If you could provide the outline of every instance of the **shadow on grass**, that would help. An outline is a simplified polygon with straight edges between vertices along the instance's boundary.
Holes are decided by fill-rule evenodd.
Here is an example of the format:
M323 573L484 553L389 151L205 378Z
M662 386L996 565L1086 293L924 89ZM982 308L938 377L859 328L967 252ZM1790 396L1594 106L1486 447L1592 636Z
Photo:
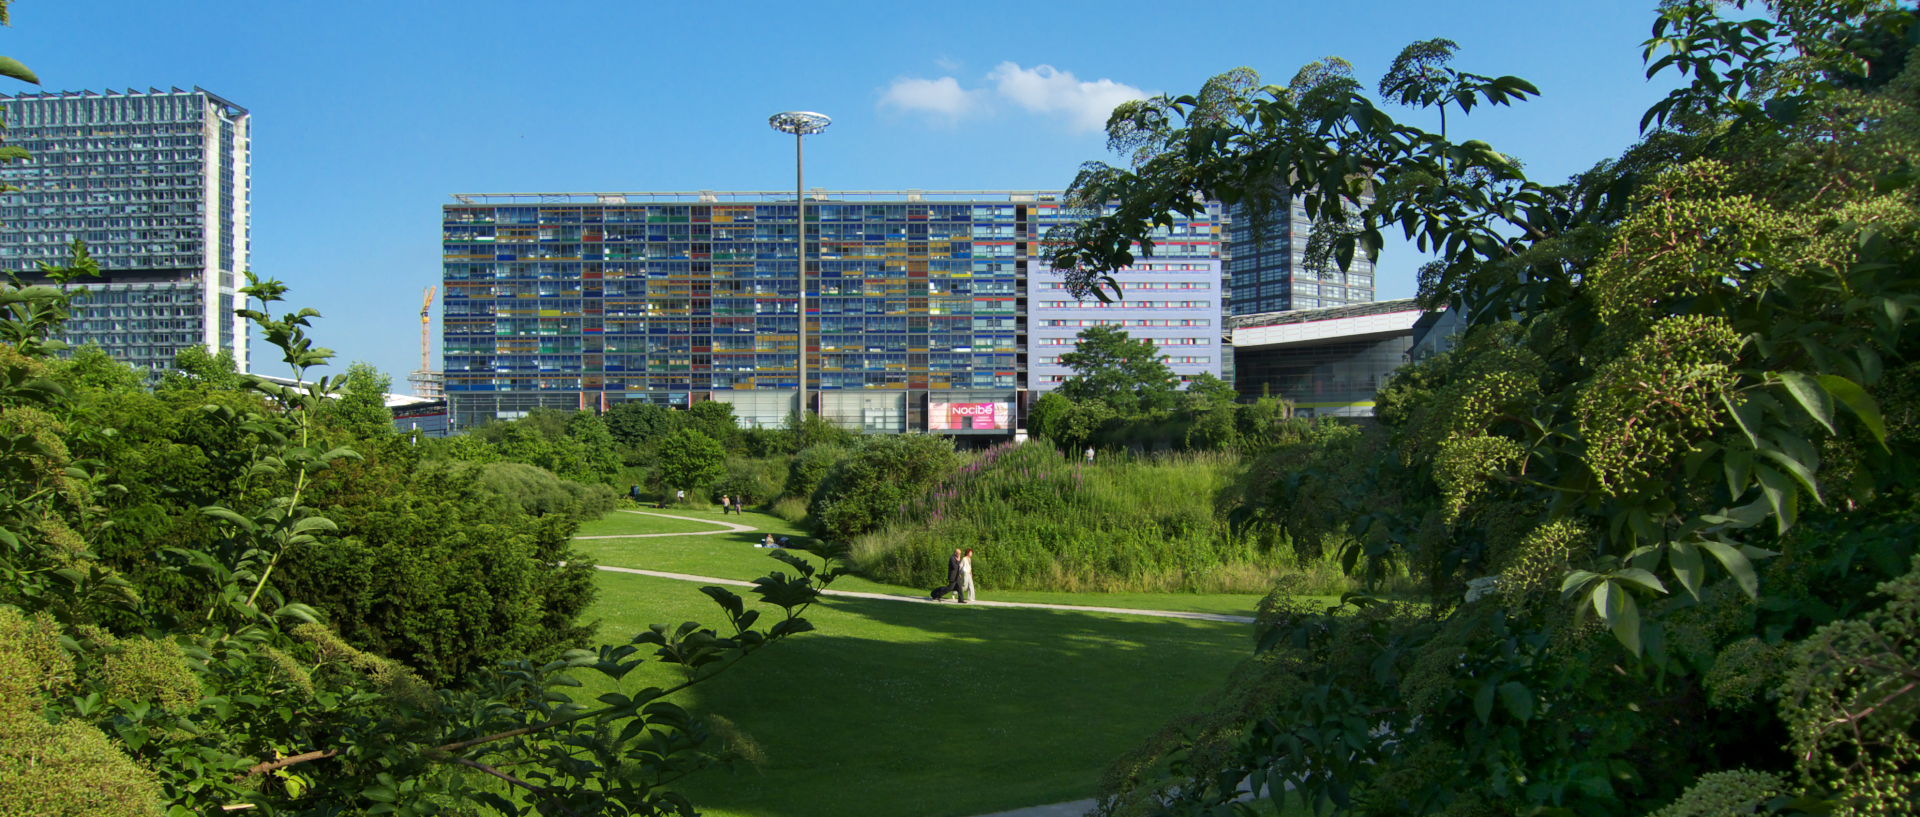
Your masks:
M1176 716L1194 710L1248 651L1250 630L1246 625L1115 617L1075 612L907 604L833 597L808 612L820 631L796 637L691 690L690 707L726 717L754 742L764 759L757 767L710 771L686 781L685 790L704 813L775 817L962 816L1091 796L1105 766ZM697 593L697 588L681 584L679 589L649 587L646 592ZM628 627L631 608L615 628Z

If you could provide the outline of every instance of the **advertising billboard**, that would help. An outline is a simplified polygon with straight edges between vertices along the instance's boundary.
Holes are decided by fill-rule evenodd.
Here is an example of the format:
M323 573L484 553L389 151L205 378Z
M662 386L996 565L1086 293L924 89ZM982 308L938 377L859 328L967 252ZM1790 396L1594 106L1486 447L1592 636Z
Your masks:
M957 402L935 399L930 401L928 414L929 430L936 431L1008 431L1012 429L1013 419L1012 403L1008 401L968 402Z

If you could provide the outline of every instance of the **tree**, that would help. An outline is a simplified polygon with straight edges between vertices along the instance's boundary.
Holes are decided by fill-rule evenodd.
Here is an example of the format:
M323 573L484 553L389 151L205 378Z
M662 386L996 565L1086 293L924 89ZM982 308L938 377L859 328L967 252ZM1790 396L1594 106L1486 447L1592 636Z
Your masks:
M1895 814L1912 802L1916 652L1885 629L1914 609L1915 542L1890 532L1915 522L1920 431L1910 419L1920 391L1920 225L1920 104L1915 11L1892 2L1765 3L1765 13L1724 16L1728 5L1683 0L1662 5L1646 47L1651 72L1678 71L1685 81L1646 113L1644 140L1562 185L1539 184L1486 142L1461 142L1396 121L1353 86L1313 104L1284 89L1267 89L1220 111L1187 97L1165 103L1164 151L1134 168L1089 175L1080 196L1116 204L1075 230L1054 261L1084 288L1107 286L1159 220L1210 197L1234 204L1282 178L1303 191L1315 220L1353 224L1331 240L1336 264L1377 251L1383 229L1398 228L1440 257L1422 272L1422 299L1470 312L1462 344L1390 390L1384 428L1280 422L1236 518L1283 529L1296 548L1333 553L1362 577L1409 570L1425 584L1418 607L1360 597L1345 616L1282 604L1225 706L1121 764L1110 809L1192 814L1230 808L1243 789L1359 814L1432 813L1747 813L1757 808ZM1452 43L1429 41L1407 51L1381 88L1408 103L1465 110L1535 95L1526 81L1455 71Z
M356 362L349 366L340 396L324 405L319 415L325 421L345 431L357 439L372 441L383 439L393 435L392 414L385 404L385 394L391 386L391 379L370 364L363 362Z
M590 482L610 482L617 474L621 465L615 442L608 426L601 416L592 412L578 412L567 418L566 437L578 446L579 466L576 474L562 474L578 480Z
M917 496L956 467L959 458L949 437L920 434L886 434L861 437L857 446L845 457L836 462L812 496L808 511L826 537L840 542L875 529L909 499Z
M708 400L693 404L685 413L683 426L697 431L720 443L724 448L733 449L741 435L732 404L715 400Z
M1185 404L1191 410L1198 410L1234 404L1240 397L1232 384L1210 373L1201 373L1190 379L1185 394Z
M129 815L174 812L667 814L685 812L685 800L663 786L713 762L706 727L661 699L811 625L800 614L834 572L783 553L795 572L764 577L755 591L776 610L749 611L731 591L709 588L725 619L721 631L694 623L648 630L625 643L557 656L578 637L590 568L566 552L572 521L561 513L538 517L452 473L437 486L394 490L414 461L404 445L392 461L372 460L329 442L333 431L315 421L346 378L325 376L297 388L247 375L245 394L203 388L127 392L125 377L74 379L107 364L96 358L58 366L50 334L70 311L70 295L55 286L0 289L0 533L0 812ZM186 513L203 525L127 546L169 568L158 574L122 573L90 548L93 537L134 527L113 516L135 499L138 512ZM306 336L312 310L267 315L285 287L248 275L249 317L300 376L329 357ZM687 681L574 702L567 693L584 671L617 682L649 659L682 665ZM435 689L414 668L359 645L388 638L425 673L454 681ZM335 613L335 621L288 590L310 590ZM377 611L335 604L364 589ZM189 584L186 594L146 582L156 574ZM203 445L184 446L162 436L190 428ZM156 480L137 468L178 467ZM69 281L85 264L50 276ZM336 594L317 583L355 584ZM516 786L511 800L492 783ZM761 611L778 620L756 628Z
M1099 402L1121 415L1171 408L1176 399L1177 380L1150 338L1132 339L1124 329L1107 326L1097 326L1081 331L1073 352L1061 355L1061 363L1076 372L1057 390L1070 400Z
M204 345L196 344L185 347L176 353L172 368L162 378L162 388L178 388L197 386L209 389L231 390L243 387L243 380L237 372L237 365L230 350L221 349L217 354L208 350Z
M1067 397L1058 390L1042 396L1035 404L1032 411L1032 423L1037 434L1050 440L1070 453L1079 451L1094 442L1097 435L1119 417L1107 403L1088 400L1075 400Z
M725 475L726 452L718 442L693 429L684 428L669 435L660 442L658 453L661 480L666 487L696 491L716 481Z
M615 404L606 414L605 419L608 429L616 441L627 446L639 446L655 442L676 430L680 427L682 416L667 407L638 401L628 401Z

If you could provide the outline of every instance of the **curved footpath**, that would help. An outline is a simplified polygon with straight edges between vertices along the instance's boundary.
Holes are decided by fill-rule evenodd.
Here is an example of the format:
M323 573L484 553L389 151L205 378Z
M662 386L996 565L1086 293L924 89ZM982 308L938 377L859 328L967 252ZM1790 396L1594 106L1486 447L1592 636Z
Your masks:
M1090 612L1240 623L1253 623L1253 617L1200 612L1149 610L1080 605L993 601L977 599L970 604L985 607L1020 608ZM626 539L726 534L758 531L754 527L722 521L623 509L619 512L709 524L722 525L724 529L686 533L627 534L579 536L573 538L584 540ZM595 565L600 570L711 584L751 587L753 582L679 573L604 565ZM916 596L827 589L822 591L822 595L912 603L935 604L954 604Z
M1151 610L1080 605L994 601L977 599L968 606L1077 611L1240 623L1253 623L1252 617L1200 612ZM752 582L679 573L603 565L595 565L599 570L702 583L748 587L754 586ZM935 601L931 598L867 592L834 590L829 588L821 591L822 595L909 603L955 605L959 603Z
M991 601L977 599L970 604L985 607L1020 608L1089 612L1242 623L1253 623L1253 617L1197 612L1149 610L1095 606ZM622 509L621 512L726 526L722 529L689 533L670 533L578 536L577 539L619 539L706 535L757 531L754 527L722 521ZM1087 799L1075 801L1019 808L980 817L1080 817L1093 809L1098 801ZM679 573L596 564L598 570L710 584L752 587L753 582ZM937 601L930 598L866 592L824 589L822 595L922 604L957 604Z
M723 525L724 529L681 533L627 534L574 536L575 539L588 540L643 538L710 535L757 531L754 527L729 522L623 509L615 509L619 512L657 517L707 524Z

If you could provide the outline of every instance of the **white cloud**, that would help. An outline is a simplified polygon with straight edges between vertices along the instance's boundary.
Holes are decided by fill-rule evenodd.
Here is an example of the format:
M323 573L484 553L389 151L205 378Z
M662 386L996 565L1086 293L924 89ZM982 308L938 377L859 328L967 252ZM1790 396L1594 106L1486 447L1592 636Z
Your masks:
M1061 120L1074 130L1095 131L1103 129L1113 108L1124 101L1147 98L1150 94L1136 87L1108 79L1082 81L1072 73L1043 63L1030 69L1006 60L985 76L990 88L966 88L951 74L934 79L900 77L882 90L879 107L926 114L955 123L966 117L990 113L996 108L1010 105L1035 114ZM944 56L938 61L945 70L955 70Z
M906 111L926 113L957 120L984 107L985 91L964 89L954 77L946 76L935 79L910 78L904 77L897 79L884 90L879 104L883 107L891 107Z
M995 84L998 95L1029 111L1044 114L1064 114L1072 127L1084 130L1098 130L1103 128L1113 108L1124 101L1147 98L1150 94L1136 87L1104 78L1091 81L1081 81L1072 73L1044 64L1027 69L1014 62L1007 61L999 64L986 78Z

